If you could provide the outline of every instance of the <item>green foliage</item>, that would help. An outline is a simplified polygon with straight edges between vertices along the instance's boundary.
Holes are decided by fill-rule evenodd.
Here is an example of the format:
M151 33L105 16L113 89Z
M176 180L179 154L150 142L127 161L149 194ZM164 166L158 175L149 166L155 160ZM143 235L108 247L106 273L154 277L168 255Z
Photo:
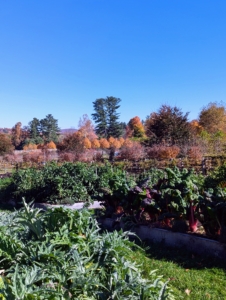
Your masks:
M149 243L148 255L144 256L143 253L138 250L134 252L132 258L138 263L143 263L144 267L144 274L148 273L150 269L161 269L164 278L169 278L171 286L174 292L176 299L208 300L209 299L226 299L225 281L226 269L225 261L204 255L195 255L185 248L178 248L164 247L162 243Z
M34 168L30 168L25 170L19 170L14 174L12 179L13 183L12 191L12 195L20 202L24 196L28 201L34 199L38 202L79 202L81 201L88 202L96 198L100 199L106 192L113 196L117 194L125 195L131 186L135 184L130 176L126 176L126 172L113 167L109 164L99 166L94 164L88 166L84 163L65 163L60 166L53 162L46 165L43 169L39 170Z
M29 122L29 126L30 138L33 142L35 142L35 144L39 144L40 143L35 141L39 141L40 139L41 127L40 120L36 119L38 118L33 118L33 120Z
M188 140L189 136L189 132L188 113L184 114L178 107L173 107L166 105L162 105L157 113L152 113L145 123L146 128L146 132L149 137L153 143L157 142L158 143L165 142L169 145L171 145L183 143Z
M21 299L25 300L32 299L109 299L173 299L171 292L155 271L150 271L149 279L145 279L142 275L141 267L130 258L136 245L129 241L129 236L127 232L104 233L100 234L97 222L87 210L75 211L58 208L43 213L36 209L31 208L24 202L25 208L15 213L12 218L4 218L0 225L1 232L5 233L1 235L0 244L0 255L1 265L5 273L1 278L0 293L7 299ZM13 226L10 225L13 220Z
M122 99L114 97L110 96L110 97L96 99L93 103L95 113L92 114L92 116L96 124L97 124L96 129L96 133L102 137L106 138L113 137L120 137L122 134L122 129L123 131L122 124L118 121L119 117L119 113L118 115L117 110L120 106L119 104L121 100Z
M222 166L214 171L211 175L206 177L197 174L192 170L184 169L180 170L176 167L163 170L151 169L139 175L136 179L121 168L114 167L109 164L102 165L79 163L65 163L60 166L53 162L46 165L41 169L36 169L32 168L24 170L19 170L9 179L0 180L0 196L2 201L12 198L16 200L17 203L21 203L24 196L27 201L35 200L37 202L64 203L85 202L86 205L95 199L101 201L106 208L106 215L110 216L114 213L122 208L125 216L130 216L138 222L141 222L147 213L151 222L155 222L159 221L164 222L171 218L192 222L200 221L208 235L223 241L225 240L226 212L226 185L225 181L226 167Z
M58 141L58 137L60 129L59 130L58 124L58 120L54 118L51 114L48 114L45 118L40 120L40 130L45 141L45 142L49 142L52 141L55 143Z
M0 203L5 201L9 199L11 194L12 188L12 179L8 177L4 177L6 178L0 178Z

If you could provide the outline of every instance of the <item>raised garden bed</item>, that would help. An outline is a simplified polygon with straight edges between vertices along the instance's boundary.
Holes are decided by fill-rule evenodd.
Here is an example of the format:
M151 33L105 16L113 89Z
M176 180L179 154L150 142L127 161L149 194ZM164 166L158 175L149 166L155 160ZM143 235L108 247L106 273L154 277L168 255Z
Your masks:
M141 225L136 225L130 230L133 232L142 240L149 240L153 242L162 243L172 247L186 247L186 249L194 253L208 255L222 259L226 259L226 244L210 239L202 237L197 236L193 234L185 233L174 232L165 229L155 228L149 226ZM111 218L100 218L98 221L103 228L110 230L114 230L117 224L117 229L121 228L123 231L126 225L121 221L120 223L115 221L115 219Z

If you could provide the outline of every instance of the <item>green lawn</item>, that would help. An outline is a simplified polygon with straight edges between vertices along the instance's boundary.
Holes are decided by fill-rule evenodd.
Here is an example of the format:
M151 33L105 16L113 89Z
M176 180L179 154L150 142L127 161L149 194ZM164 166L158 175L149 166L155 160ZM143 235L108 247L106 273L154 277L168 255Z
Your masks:
M191 299L195 300L208 299L226 299L226 263L209 257L201 257L188 252L184 249L170 249L161 244L150 244L146 256L142 253L138 251L134 252L134 256L133 259L143 265L144 275L148 276L150 270L158 269L158 273L163 275L163 280L170 280L169 284L174 292L176 299Z

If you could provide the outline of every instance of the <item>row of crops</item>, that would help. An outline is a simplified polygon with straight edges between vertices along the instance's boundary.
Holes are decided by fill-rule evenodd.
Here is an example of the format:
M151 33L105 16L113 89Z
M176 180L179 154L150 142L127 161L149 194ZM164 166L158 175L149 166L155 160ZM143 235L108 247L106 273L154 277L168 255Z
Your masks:
M17 171L9 178L0 180L0 199L13 199L19 205L22 201L23 196L28 203L33 200L37 202L62 203L71 203L82 201L88 203L94 200L100 200L106 208L105 212L107 216L112 216L112 214L119 213L133 221L138 223L147 222L158 224L160 222L167 226L173 226L174 229L184 231L188 230L196 232L198 222L202 225L207 235L216 238L220 237L221 241L225 241L226 229L226 165L223 165L207 176L197 174L192 170L185 169L181 170L176 167L163 170L155 169L151 169L135 177L123 170L113 167L109 164L104 165L79 163L65 163L61 165L52 162L40 169L31 168Z
M74 211L63 208L56 208L45 212L31 207L27 203L31 201L54 203L72 203L82 201L88 204L94 200L99 200L103 202L105 216L120 216L129 224L138 224L146 222L173 227L177 231L185 230L196 231L198 220L209 236L220 238L225 243L226 183L226 165L221 166L208 176L197 174L192 170L173 168L168 168L164 170L152 169L136 177L119 168L115 168L108 164L103 165L78 163L65 163L61 165L50 163L41 169L30 168L25 170L19 170L10 177L0 179L0 201L5 204L11 200L18 206L23 208L11 213L0 213L0 299L21 299L25 300L34 299L117 299L173 299L173 294L167 285L155 271L151 270L149 276L143 276L142 267L134 262L134 251L137 246L129 240L129 234L115 231L111 233L101 231L94 216L88 210Z
M139 247L128 240L128 233L101 233L96 220L87 210L73 211L69 209L59 208L45 212L32 208L24 202L24 208L12 213L1 213L0 224L0 259L1 263L0 276L0 299L9 300L29 300L33 299L40 300L60 300L79 299L100 300L113 299L117 300L140 299L146 300L151 299L174 299L170 290L167 286L167 282L163 282L156 272L151 269L148 278L143 278L142 267L134 262L132 258L134 249Z

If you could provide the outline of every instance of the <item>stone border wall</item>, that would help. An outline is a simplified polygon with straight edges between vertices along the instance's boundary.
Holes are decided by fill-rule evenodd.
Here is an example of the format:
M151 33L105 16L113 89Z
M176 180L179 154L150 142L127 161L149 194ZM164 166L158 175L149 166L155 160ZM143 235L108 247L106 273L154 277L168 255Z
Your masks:
M130 231L134 233L142 240L149 240L153 242L162 243L169 246L174 247L186 247L188 251L190 251L197 254L201 254L208 255L222 259L226 260L226 244L221 243L214 240L209 239L196 236L192 234L187 234L174 232L163 229L155 228L151 228L147 226L142 225L138 225ZM114 230L115 221L114 219L107 218L103 219L99 219L99 222L103 228L110 230ZM124 227L121 221L119 225L122 230Z

